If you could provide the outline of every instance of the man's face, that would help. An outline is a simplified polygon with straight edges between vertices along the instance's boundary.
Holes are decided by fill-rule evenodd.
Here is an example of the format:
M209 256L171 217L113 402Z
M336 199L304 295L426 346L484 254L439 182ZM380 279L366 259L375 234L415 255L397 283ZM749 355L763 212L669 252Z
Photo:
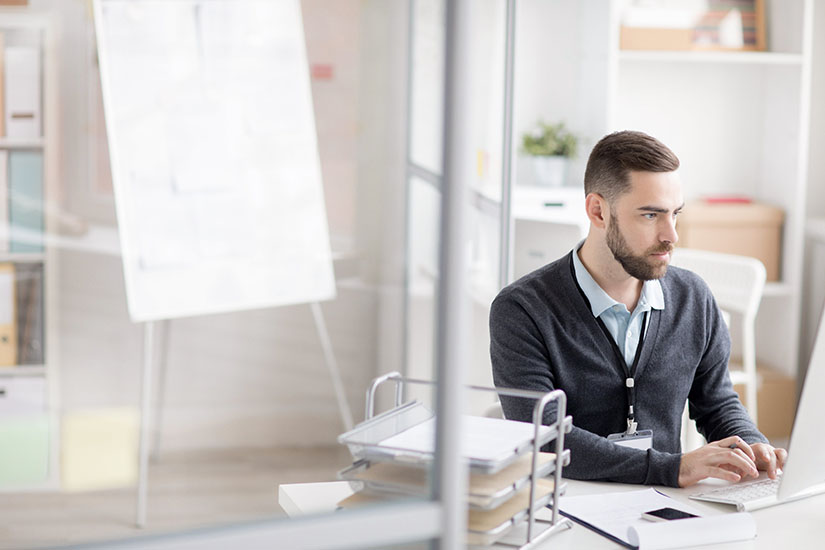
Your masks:
M630 190L618 198L610 208L610 218L607 225L606 242L615 259L629 275L641 280L649 280L661 278L666 272L673 246L678 240L675 228L676 216L683 206L680 178L676 172L655 173L651 172L630 172L631 185Z

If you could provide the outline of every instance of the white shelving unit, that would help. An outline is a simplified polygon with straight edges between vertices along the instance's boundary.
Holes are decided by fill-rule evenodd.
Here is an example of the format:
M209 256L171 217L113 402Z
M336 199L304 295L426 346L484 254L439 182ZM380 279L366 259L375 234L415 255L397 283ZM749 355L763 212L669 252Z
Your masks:
M29 138L0 137L0 149L12 155L18 152L38 152L42 161L42 200L41 204L43 225L43 252L0 252L0 263L11 263L17 266L40 266L40 278L42 338L42 361L0 367L0 388L4 388L2 398L6 400L0 407L0 447L11 442L15 444L14 452L4 451L4 458L0 460L0 492L51 490L59 488L60 409L57 358L57 314L56 299L57 277L57 250L49 244L49 235L56 234L52 213L58 197L57 181L59 153L57 119L56 23L52 15L23 8L0 9L0 32L4 37L5 47L20 45L37 48L40 52L41 120L41 136ZM38 465L34 468L22 465L25 460ZM29 387L19 396L21 385Z
M810 0L766 1L767 52L701 51L621 51L619 45L621 1L615 0L576 2L569 0L523 0L517 14L515 140L539 119L552 123L562 121L581 138L579 158L572 165L568 185L581 185L588 152L598 139L609 132L624 129L642 130L660 139L679 154L686 201L710 194L745 194L759 201L778 206L785 211L781 257L781 280L767 285L757 321L758 360L793 375L797 372L808 155L813 19L814 2ZM564 52L564 55L538 55L539 48L545 52Z

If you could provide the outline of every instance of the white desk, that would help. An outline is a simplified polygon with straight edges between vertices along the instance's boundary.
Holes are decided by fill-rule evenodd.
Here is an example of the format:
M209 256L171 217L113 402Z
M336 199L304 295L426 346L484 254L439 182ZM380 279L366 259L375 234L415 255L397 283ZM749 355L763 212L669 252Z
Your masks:
M748 541L698 547L704 549L737 550L803 550L825 548L825 494L806 499L756 511L752 513L757 525L758 538ZM279 490L279 503L291 517L308 513L333 512L337 503L351 493L348 482L333 482L280 485ZM572 529L555 534L537 548L541 550L591 550L609 549L614 550L623 547L575 523ZM568 486L567 495L577 495L634 490L641 486L607 483L585 482L567 480ZM691 504L711 515L736 511L733 507L690 500ZM687 489L656 488L672 497L681 500L686 500L689 494L707 489L706 484Z

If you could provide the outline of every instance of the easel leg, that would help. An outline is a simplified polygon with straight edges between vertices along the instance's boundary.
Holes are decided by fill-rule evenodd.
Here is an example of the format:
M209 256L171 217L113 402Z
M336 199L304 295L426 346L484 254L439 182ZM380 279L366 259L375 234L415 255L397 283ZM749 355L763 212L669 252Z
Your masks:
M136 526L141 529L146 523L146 518L148 483L148 463L151 414L151 391L152 369L154 345L153 341L154 323L150 321L144 324L143 372L141 398L141 426L139 448L139 465L136 510Z
M171 324L170 320L160 320L159 354L158 361L158 385L153 428L153 443L150 458L153 463L159 460L163 419L166 380L168 368L168 360Z
M310 305L318 332L326 363L333 385L339 410L345 430L348 431L353 428L353 422L351 410L349 406L339 368L334 356L331 343L322 312L320 304L313 301Z

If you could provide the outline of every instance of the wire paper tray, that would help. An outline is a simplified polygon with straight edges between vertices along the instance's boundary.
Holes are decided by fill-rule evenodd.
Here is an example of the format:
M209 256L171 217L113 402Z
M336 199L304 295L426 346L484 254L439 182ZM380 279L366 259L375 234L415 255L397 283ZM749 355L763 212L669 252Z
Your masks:
M354 457L376 461L390 461L425 465L432 461L434 452L435 415L419 402L410 402L363 422L350 431L339 436L338 441L348 446ZM471 471L489 474L497 473L517 460L519 456L532 450L535 428L533 424L494 418L462 416L462 455L468 460ZM539 430L539 445L544 445L555 438L557 430L555 426L541 426Z
M559 515L559 500L567 485L562 482L562 468L570 462L570 452L564 449L564 435L572 429L572 418L566 415L567 396L560 390L541 392L521 389L466 386L472 390L533 400L533 423L526 423L478 417L462 417L461 434L461 455L468 459L471 477L487 477L490 483L476 493L470 485L467 499L474 505L469 509L468 542L472 545L516 547L520 550L531 550L548 537L571 526L571 521ZM396 468L426 476L426 466L434 460L434 414L418 402L402 403L406 384L436 385L435 381L406 378L396 371L374 378L367 392L365 422L338 438L339 442L348 445L354 457L360 461L342 473L342 477L356 476L365 478L349 482L361 486L367 481L370 485L339 504L348 506L376 499L387 500L412 497L407 492L391 489L386 476L360 475L379 465L385 468ZM500 473L520 459L519 454L530 450L529 456L520 458L531 464L525 482L519 474L514 477L512 489L501 490ZM387 381L395 383L395 409L374 417L376 390ZM539 478L545 467L540 447L555 439L551 480ZM555 422L548 426L542 424L543 413L552 402L557 406ZM550 521L536 519L536 511L552 501L552 512ZM534 529L538 521L550 524L542 530ZM506 535L511 541L498 541ZM523 525L525 533L517 533ZM514 542L522 537L525 542Z

